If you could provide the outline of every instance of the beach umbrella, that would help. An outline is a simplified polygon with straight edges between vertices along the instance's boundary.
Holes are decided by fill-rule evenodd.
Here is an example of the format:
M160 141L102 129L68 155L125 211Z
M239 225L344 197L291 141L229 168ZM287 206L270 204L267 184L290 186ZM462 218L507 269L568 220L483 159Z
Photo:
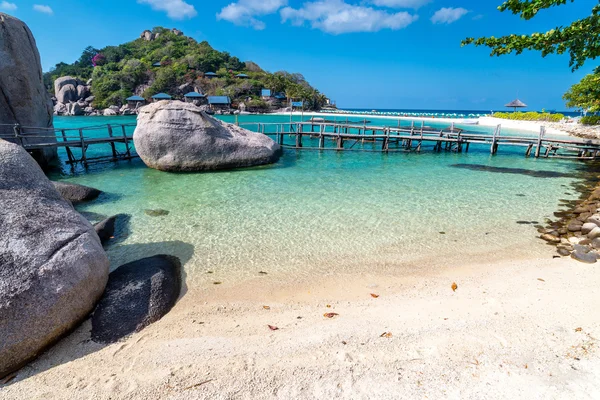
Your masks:
M514 112L516 112L517 108L523 108L527 107L527 105L518 99L515 100L505 105L505 107L512 108L514 109Z

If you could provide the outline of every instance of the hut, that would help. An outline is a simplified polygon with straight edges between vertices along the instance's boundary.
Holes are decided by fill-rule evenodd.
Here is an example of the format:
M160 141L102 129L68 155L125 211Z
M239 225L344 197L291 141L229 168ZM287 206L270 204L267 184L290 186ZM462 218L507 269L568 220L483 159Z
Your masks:
M262 89L261 92L261 97L263 100L267 100L271 98L272 96L272 91L269 89Z
M153 101L170 100L173 98L169 95L165 93L159 93L153 96L152 97Z
M157 62L151 65L154 67L161 67L161 62Z
M516 112L517 108L523 108L527 107L527 105L518 99L515 100L505 105L505 107L512 108L514 109L514 112Z
M251 78L246 74L242 73L238 74L235 77L239 79L247 79Z
M206 104L206 97L204 94L196 92L190 92L184 95L185 102L192 103L198 105Z
M217 74L213 72L206 72L205 74L204 72L204 77L208 79L216 78L217 76Z
M128 108L132 109L136 109L144 105L145 105L146 101L143 97L134 95L126 99Z
M208 96L208 103L212 111L219 110L229 110L231 105L231 99L227 96Z

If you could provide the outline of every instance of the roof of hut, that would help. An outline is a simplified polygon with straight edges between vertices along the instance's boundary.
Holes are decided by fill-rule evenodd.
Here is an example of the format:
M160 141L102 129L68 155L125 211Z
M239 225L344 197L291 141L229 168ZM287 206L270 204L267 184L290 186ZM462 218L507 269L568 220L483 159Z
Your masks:
M169 95L165 93L159 93L152 96L153 99L167 99L169 100L173 98Z
M217 76L217 74L213 72L207 72L203 74L206 76Z
M505 107L519 107L524 108L522 107L527 107L527 105L519 100L517 99L505 105Z
M231 104L231 100L230 99L228 96L208 96L208 100L209 104Z
M126 99L126 101L145 101L145 97L144 99L143 97L134 95L135 96L132 96Z
M190 92L186 94L185 93L184 97L189 98L202 98L206 96L201 93L195 92Z

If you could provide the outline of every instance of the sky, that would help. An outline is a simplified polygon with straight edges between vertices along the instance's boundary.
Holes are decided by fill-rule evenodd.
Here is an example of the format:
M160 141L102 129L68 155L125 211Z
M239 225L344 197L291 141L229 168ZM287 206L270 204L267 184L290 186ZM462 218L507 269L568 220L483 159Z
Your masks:
M90 45L97 48L119 44L138 38L142 31L157 26L176 28L199 41L206 40L216 49L228 52L244 61L254 61L267 71L301 72L309 82L337 103L339 108L502 110L504 105L517 97L529 105L529 110L565 110L562 94L599 64L593 60L572 74L567 55L543 57L535 52L491 58L487 48L459 45L465 37L496 36L542 32L590 15L596 0L584 0L543 11L531 21L525 21L507 12L501 13L496 9L502 0L173 0L0 0L0 10L23 20L33 32L41 55L43 68L46 72L59 62L72 62L78 59L84 48Z

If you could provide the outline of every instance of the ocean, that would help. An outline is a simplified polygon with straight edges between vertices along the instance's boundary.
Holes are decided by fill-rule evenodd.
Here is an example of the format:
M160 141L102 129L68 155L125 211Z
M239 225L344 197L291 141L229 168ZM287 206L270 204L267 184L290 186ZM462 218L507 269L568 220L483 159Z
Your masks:
M586 178L586 164L567 160L524 158L523 149L501 149L497 155L491 157L488 146L475 146L463 154L425 152L418 154L367 152L330 152L286 149L280 161L273 165L230 171L176 174L149 169L139 160L94 165L86 171L63 166L62 172L53 173L52 178L96 187L105 193L97 200L77 208L93 220L120 213L130 215L128 227L118 233L114 243L107 250L113 268L130 261L160 253L177 255L185 261L186 283L201 287L217 280L229 284L240 284L264 270L284 284L319 275L417 272L425 268L486 260L551 255L551 249L538 239L535 225L542 224L560 208L561 200L575 200L579 195L574 188ZM62 129L105 124L135 123L135 117L56 117L55 126ZM244 115L237 118L240 124L289 122L290 116ZM152 217L144 212L149 209L169 210L168 216ZM491 132L491 127L463 126L472 131ZM398 120L380 120L373 123L397 125ZM226 116L221 118L232 123L236 117ZM529 134L506 130L504 134ZM434 127L446 127L447 123L436 123ZM255 130L257 125L245 125Z

